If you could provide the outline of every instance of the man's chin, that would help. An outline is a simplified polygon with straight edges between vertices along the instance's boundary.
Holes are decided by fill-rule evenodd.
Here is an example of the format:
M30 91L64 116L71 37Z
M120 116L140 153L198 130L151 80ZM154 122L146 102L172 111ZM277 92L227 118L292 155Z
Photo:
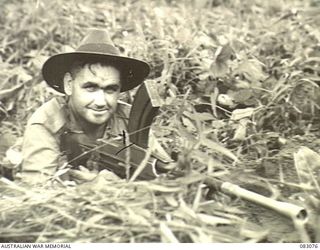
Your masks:
M105 119L100 118L98 119L90 119L89 122L95 125L102 125L106 123L107 123L108 119L109 118L103 118Z
M87 121L93 124L100 125L104 124L105 123L110 119L111 115L109 112L100 112L102 113L96 112L89 112L91 113L87 113L86 118Z

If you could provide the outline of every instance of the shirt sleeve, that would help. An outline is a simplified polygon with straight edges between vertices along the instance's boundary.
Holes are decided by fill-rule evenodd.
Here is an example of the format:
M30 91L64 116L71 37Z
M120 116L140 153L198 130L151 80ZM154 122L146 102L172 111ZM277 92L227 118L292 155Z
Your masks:
M60 157L60 150L58 141L56 136L49 131L43 124L29 124L26 129L24 136L24 139L22 147L23 162L22 163L22 174L31 178L31 181L43 182L54 174L58 166L58 162ZM32 178L37 178L37 180L32 180Z

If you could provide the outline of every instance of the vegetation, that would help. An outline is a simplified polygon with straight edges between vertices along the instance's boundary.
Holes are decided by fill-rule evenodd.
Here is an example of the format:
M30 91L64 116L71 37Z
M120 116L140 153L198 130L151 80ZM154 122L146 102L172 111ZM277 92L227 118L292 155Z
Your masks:
M77 1L47 0L1 0L0 21L2 33L0 40L0 151L2 176L13 170L19 174L15 160L19 157L19 146L27 120L34 110L57 93L47 87L41 76L42 63L51 55L76 48L90 26L108 29L114 42L124 54L148 61L153 69L148 80L157 83L165 103L154 124L155 135L170 154L178 154L176 167L182 170L184 176L173 179L166 175L152 181L107 181L98 178L92 182L74 187L35 187L1 177L0 242L301 242L320 242L320 181L320 89L320 32L320 2L316 0L303 1L293 0L248 0L244 1L200 0L172 1L166 0ZM273 211L219 191L211 192L202 184L207 176L230 182L272 198L305 207L308 212L308 220L287 218Z

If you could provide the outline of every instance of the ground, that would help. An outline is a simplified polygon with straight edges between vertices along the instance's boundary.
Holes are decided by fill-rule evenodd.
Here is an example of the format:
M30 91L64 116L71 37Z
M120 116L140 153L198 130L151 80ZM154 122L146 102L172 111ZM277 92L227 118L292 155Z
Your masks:
M232 1L209 0L165 1L100 1L74 1L48 0L28 1L1 1L0 20L3 34L0 39L0 152L2 175L6 177L1 179L0 242L262 242L320 242L319 223L320 191L319 187L320 163L320 90L319 52L320 38L319 1L260 0ZM152 70L148 80L157 84L164 103L153 125L156 136L169 154L177 156L176 168L183 174L178 177L168 175L151 181L127 182L123 180L106 183L101 179L75 187L34 187L16 180L9 180L12 172L20 174L15 162L19 157L19 147L27 120L36 108L57 94L46 85L41 76L41 64L52 54L75 49L89 27L105 28L124 55L132 56L149 62ZM205 184L208 177L214 180L229 182L276 200L287 202L306 209L309 218L292 218L220 190L208 190ZM134 92L121 98L130 103Z

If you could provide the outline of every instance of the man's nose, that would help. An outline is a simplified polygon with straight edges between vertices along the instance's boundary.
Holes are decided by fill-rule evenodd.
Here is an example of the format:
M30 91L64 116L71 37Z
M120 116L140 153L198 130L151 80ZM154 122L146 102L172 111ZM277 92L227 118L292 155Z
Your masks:
M94 102L96 106L102 107L107 106L107 101L106 96L103 90L100 90L96 91L94 98Z

